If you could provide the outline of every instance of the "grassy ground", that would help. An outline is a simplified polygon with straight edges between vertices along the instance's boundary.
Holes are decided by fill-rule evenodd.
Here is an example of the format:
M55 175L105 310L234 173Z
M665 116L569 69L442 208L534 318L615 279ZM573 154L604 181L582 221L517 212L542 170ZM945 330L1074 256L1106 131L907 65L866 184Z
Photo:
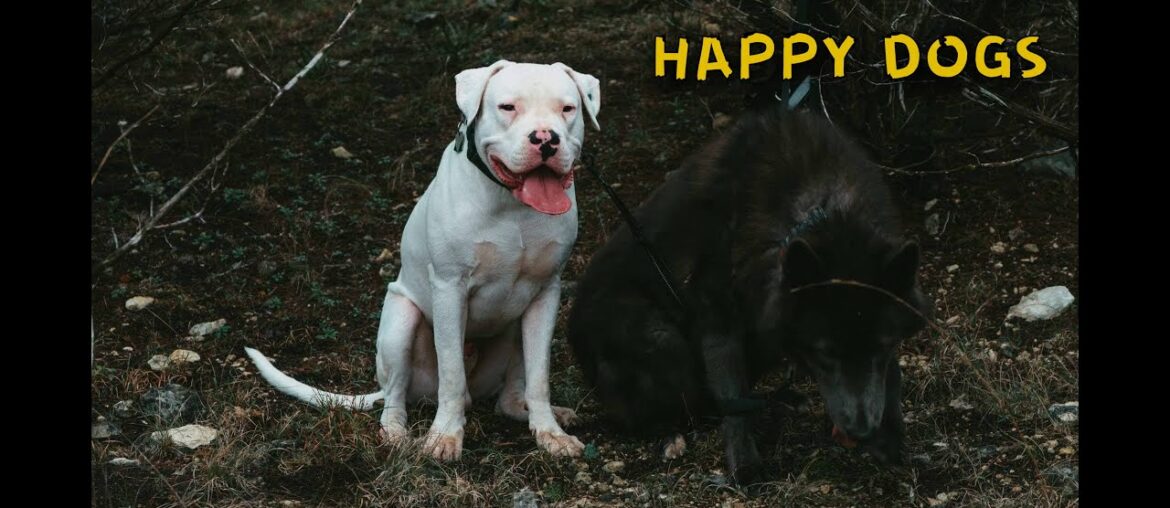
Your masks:
M271 390L241 358L244 345L258 346L288 373L318 387L348 393L374 391L373 343L384 286L396 272L395 258L374 261L385 248L395 253L406 217L431 177L459 119L453 100L453 74L498 59L567 63L602 80L601 132L588 131L586 147L626 201L636 204L692 149L713 134L713 116L740 112L743 101L735 87L667 86L651 79L652 36L682 26L718 23L682 6L600 0L589 2L521 2L513 9L450 1L429 7L437 16L419 16L420 7L391 2L366 3L331 52L231 154L214 192L201 184L164 222L204 209L200 220L154 232L117 262L94 271L92 305L97 337L90 419L118 422L121 434L91 441L93 506L434 506L507 505L525 487L544 503L561 506L936 506L1076 506L1078 485L1059 471L1078 467L1078 427L1051 419L1048 406L1078 399L1078 327L1075 309L1051 321L1013 326L1002 321L1008 307L1029 291L1059 283L1078 295L1078 181L1037 176L1012 167L930 176L890 175L909 229L924 246L923 284L937 303L936 316L945 333L930 330L902 347L910 466L886 471L830 440L830 425L811 384L796 385L815 401L808 413L769 409L758 428L772 481L743 492L726 486L717 431L707 422L691 430L688 455L666 463L651 443L620 435L608 426L585 389L558 327L554 345L553 401L576 407L584 422L571 431L589 446L585 459L555 460L540 452L524 427L478 404L469 414L461 462L442 464L377 444L377 412L317 411ZM235 39L256 65L279 82L297 72L348 8L348 2L301 1L214 11L198 27L179 31L93 94L92 150L96 162L119 134L118 120L134 121L157 103L160 109L116 148L93 186L91 245L95 263L128 239L146 213L179 188L271 96L272 88L250 68L237 81L223 78L225 69L245 63L229 41ZM582 228L564 277L574 281L619 218L592 178L577 178ZM172 382L197 391L203 408L191 421L167 422L140 413L118 418L112 406ZM195 451L149 445L150 432L193 421L219 430L216 441ZM152 371L147 360L178 348L195 350L202 360L163 371ZM191 324L225 318L228 327L198 343L185 339ZM421 405L410 412L417 436L424 431L434 408ZM144 311L127 311L123 302L140 294L158 299ZM945 224L940 235L928 235L922 224L934 212ZM136 466L109 464L116 456L139 460ZM330 153L340 145L355 156L345 160Z

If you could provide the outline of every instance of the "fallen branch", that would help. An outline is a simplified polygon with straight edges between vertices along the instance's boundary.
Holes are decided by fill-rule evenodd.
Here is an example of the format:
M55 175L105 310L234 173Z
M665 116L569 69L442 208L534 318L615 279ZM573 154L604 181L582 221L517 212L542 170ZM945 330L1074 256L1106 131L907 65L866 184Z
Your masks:
M1079 136L1076 130L1071 128L1028 108L1009 102L991 91L967 78L963 78L974 88L967 88L963 89L963 95L978 104L990 109L1000 109L1019 116L1071 144L1077 144ZM980 98L987 99L991 104L978 99Z
M139 126L142 122L156 111L160 107L157 105L128 127L122 130L121 134L113 141L103 156L97 168L91 178L91 187L94 183L98 175L106 163L112 152L119 142L123 139L132 131Z
M338 40L341 32L351 19L363 0L354 0L352 6L339 25L305 66L286 82L284 86L277 89L273 98L242 126L236 134L226 142L222 149L193 177L158 209L137 231L129 240L100 262L101 267L107 265L119 257L128 250L139 243L148 231L154 229L159 220L198 183L222 163L230 151L264 116L270 108L274 105L310 71L316 66L323 57L325 52Z
M1010 166L1034 159L1049 156L1056 155L1070 150L1071 145L1067 145L1062 147L1050 150L1036 152L1008 160L972 163L944 170L936 171L910 171L906 168L917 166L926 162L925 160L920 162L898 168L885 166L878 166L882 169L896 174L915 175L940 175L975 169L994 168L998 168Z

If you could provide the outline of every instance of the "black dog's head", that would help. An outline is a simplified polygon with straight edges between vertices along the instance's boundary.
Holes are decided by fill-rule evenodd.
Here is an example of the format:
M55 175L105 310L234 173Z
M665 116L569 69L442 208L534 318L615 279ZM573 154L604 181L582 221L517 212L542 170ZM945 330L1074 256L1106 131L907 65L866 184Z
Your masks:
M900 373L896 360L898 344L924 327L922 316L929 312L929 305L915 282L919 259L918 245L912 242L898 243L872 242L867 245L824 245L821 252L801 238L788 247L783 257L781 287L783 293L781 340L785 351L814 376L834 425L834 438L841 432L846 440L866 443L876 438L886 416L894 413L899 421L888 424L901 428L900 395Z

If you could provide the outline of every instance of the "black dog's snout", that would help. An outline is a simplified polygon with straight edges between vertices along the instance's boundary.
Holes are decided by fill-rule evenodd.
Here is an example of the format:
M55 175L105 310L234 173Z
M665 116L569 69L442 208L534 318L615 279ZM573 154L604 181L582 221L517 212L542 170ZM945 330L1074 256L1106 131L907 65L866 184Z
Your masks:
M547 160L555 154L560 141L559 135L554 130L548 129L540 129L530 132L528 138L531 144L538 145L542 156L542 160Z

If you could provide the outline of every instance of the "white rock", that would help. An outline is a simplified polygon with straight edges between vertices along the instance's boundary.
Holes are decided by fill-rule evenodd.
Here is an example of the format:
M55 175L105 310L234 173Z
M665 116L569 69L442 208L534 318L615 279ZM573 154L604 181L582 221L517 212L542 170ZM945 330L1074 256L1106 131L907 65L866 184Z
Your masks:
M125 302L125 309L133 311L139 311L144 309L156 301L153 297L145 296L136 296L129 299Z
M1037 253L1039 252L1039 248L1036 244L1028 243L1030 244L1026 244L1022 247L1027 251L1033 253Z
M946 267L946 271L949 273L953 273L959 269L959 265L958 264L954 264Z
M137 466L139 463L139 461L135 459L131 459L120 457L116 457L109 461L108 464L116 466Z
M1005 253L1007 249L1007 245L1003 242L997 242L991 246L991 251L997 254L1001 254Z
M189 329L189 334L196 337L200 337L214 333L226 325L226 319L221 318L215 321L200 323L193 326Z
M733 118L729 115L722 113L716 113L713 118L712 125L713 129L718 131L722 130L728 126L733 122Z
M603 468L606 472L615 473L621 471L625 466L624 462L620 461L611 461L604 465Z
M171 360L167 356L161 355L154 355L148 360L148 364L152 370L159 371L164 370L170 366Z
M199 354L193 351L181 349L177 349L171 353L169 359L172 364L178 364L195 362L200 360L201 358Z
M927 202L926 202L924 207L924 211L929 211L938 203L938 199L932 199Z
M343 146L339 146L332 149L331 152L335 157L342 159L350 159L355 156L350 152Z
M973 405L966 401L965 401L963 397L960 397L950 401L949 406L956 409L964 410L968 410L975 409Z
M336 63L339 68L343 68L349 65L352 62L349 60L341 60Z
M190 424L181 427L169 429L164 431L153 432L149 437L155 441L161 443L168 440L177 445L192 449L209 444L219 435L216 429L196 424Z
M240 78L244 74L244 70L242 66L235 66L226 70L225 75L228 79L235 80Z
M1015 317L1022 318L1029 322L1050 319L1059 315L1074 301L1074 297L1065 286L1054 286L1033 292L1021 298L1020 302L1010 308L1007 315L1008 319Z

